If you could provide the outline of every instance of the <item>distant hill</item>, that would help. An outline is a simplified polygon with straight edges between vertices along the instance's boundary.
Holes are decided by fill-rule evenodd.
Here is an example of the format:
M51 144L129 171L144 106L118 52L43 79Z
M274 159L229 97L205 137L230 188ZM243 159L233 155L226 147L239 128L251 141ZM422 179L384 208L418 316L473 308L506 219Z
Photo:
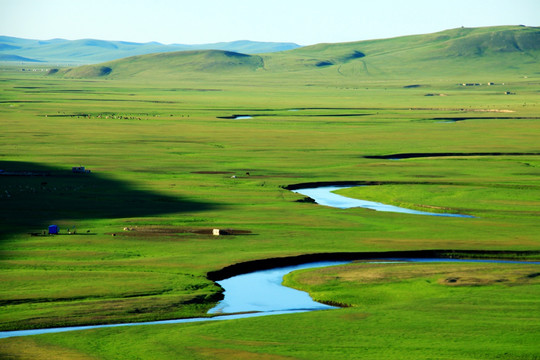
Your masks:
M126 58L97 65L88 65L60 71L59 73L67 77L82 78L87 78L107 76L122 77L142 77L146 76L154 79L163 77L168 78L173 73L184 73L195 74L203 72L216 73L223 73L252 72L260 68L264 65L262 58L257 55L251 55L219 50L195 50L144 55Z
M41 62L41 61L33 59L22 57L17 55L13 55L3 54L0 53L0 62Z
M265 64L268 69L283 67L300 69L299 62L305 68L318 68L336 72L344 76L379 76L399 78L416 74L420 76L428 75L467 74L483 73L487 72L498 73L540 72L540 28L519 26L503 26L499 27L467 28L453 29L430 34L399 37L386 39L334 44L321 44L300 48L287 52L285 57L269 56Z
M223 51L189 51L136 56L92 66L85 66L58 73L70 77L86 77L103 76L113 78L140 77L175 79L201 73L286 73L288 77L295 76L310 79L322 76L329 76L353 78L371 77L392 78L404 78L443 77L461 75L467 77L471 76L508 74L519 75L540 75L540 28L519 26L505 26L501 27L471 28L459 28L431 34L408 36L386 39L344 43L314 45L280 52L252 55Z
M166 45L155 42L145 43L139 43L119 41L110 41L90 39L74 40L57 39L47 40L33 40L4 36L0 36L0 55L4 55L6 60L11 56L24 57L44 62L82 64L91 64L104 62L131 56L155 53L206 49L230 51L250 54L255 53L263 53L287 50L300 47L293 43L283 43L244 41L225 42L210 44L190 45L178 44Z

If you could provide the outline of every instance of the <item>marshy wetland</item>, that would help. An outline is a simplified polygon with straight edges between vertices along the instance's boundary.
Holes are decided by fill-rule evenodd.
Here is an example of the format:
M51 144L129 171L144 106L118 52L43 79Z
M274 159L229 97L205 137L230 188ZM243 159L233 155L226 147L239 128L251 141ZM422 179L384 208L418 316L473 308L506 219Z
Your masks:
M535 62L520 61L508 69L509 52L477 58L447 56L437 64L415 56L426 47L411 47L406 38L392 42L412 50L394 63L372 43L310 48L262 56L265 68L229 67L208 53L213 66L196 72L189 66L190 56L201 62L201 53L138 58L104 65L112 68L109 74L97 75L85 67L65 73L23 72L16 66L2 68L0 86L2 130L0 134L0 280L0 331L206 318L223 296L214 273L259 260L276 265L291 257L414 251L444 251L451 257L538 261L540 237L539 78ZM286 275L284 285L308 292L313 299L341 309L219 321L108 328L0 339L0 354L4 357L38 358L44 353L56 358L162 358L342 359L365 358L537 359L540 316L538 265L499 263L422 263L372 264L357 262L333 268L303 270ZM341 195L435 214L465 214L473 217L422 216L355 208L339 209L315 204L288 189L305 183L363 185L337 191ZM52 223L60 227L60 235L42 235ZM212 236L212 229L234 229L227 235ZM88 175L71 172L78 165L92 170ZM363 51L363 58L346 58L354 50ZM503 85L463 87L466 82ZM439 119L464 119L441 125ZM323 60L334 65L311 66ZM416 38L430 44L432 37ZM362 61L371 69L366 75Z

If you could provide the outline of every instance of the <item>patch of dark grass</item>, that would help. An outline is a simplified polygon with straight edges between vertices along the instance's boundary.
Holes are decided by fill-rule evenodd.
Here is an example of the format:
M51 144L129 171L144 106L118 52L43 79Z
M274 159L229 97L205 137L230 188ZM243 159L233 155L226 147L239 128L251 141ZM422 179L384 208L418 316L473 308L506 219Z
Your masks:
M355 59L362 58L366 56L365 53L361 52L362 51L355 50L353 53L348 56L348 59Z
M318 67L324 67L334 65L334 63L330 61L319 61L321 62L317 62L316 65Z

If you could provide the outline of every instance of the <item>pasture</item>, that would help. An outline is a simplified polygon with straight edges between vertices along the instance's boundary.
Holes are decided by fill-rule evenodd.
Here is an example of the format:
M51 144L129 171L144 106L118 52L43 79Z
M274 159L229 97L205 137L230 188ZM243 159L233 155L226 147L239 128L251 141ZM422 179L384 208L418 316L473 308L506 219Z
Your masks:
M527 258L538 259L540 196L540 128L539 75L478 73L465 78L448 75L422 77L421 69L405 78L349 77L344 79L323 67L317 72L293 74L181 74L174 77L79 78L71 79L4 66L0 75L0 171L1 256L0 330L142 321L204 316L220 297L220 290L205 274L238 262L313 253L436 249L533 251ZM335 270L309 271L286 280L326 301L352 306L339 310L223 322L108 329L0 340L2 356L77 358L187 358L313 359L380 358L533 359L537 357L539 283L533 266L485 265L426 265L380 266L387 273L379 283L365 278L380 267L354 264ZM282 188L291 184L328 181L365 181L379 184L339 191L344 195L429 211L467 213L476 218L447 218L374 212L366 209L339 210L299 201L303 197ZM368 158L399 153L460 153L455 156L437 156L397 160ZM449 285L443 279L478 273L482 283ZM211 236L209 230L215 228L243 230L231 236ZM60 225L60 236L42 235L50 224ZM73 174L72 166L87 166L91 174ZM235 115L250 115L252 119L226 119ZM481 86L465 87L464 82L483 82Z

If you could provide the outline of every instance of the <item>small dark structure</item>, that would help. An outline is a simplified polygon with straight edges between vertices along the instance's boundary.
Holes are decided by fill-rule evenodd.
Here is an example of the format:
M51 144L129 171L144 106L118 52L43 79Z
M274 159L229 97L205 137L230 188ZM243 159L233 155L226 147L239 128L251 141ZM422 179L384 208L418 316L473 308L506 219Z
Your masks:
M72 172L75 173L90 173L91 171L92 170L88 170L84 168L86 167L80 166L78 167L72 167Z
M59 227L56 225L50 225L48 228L48 233L51 235L55 235L59 233Z

